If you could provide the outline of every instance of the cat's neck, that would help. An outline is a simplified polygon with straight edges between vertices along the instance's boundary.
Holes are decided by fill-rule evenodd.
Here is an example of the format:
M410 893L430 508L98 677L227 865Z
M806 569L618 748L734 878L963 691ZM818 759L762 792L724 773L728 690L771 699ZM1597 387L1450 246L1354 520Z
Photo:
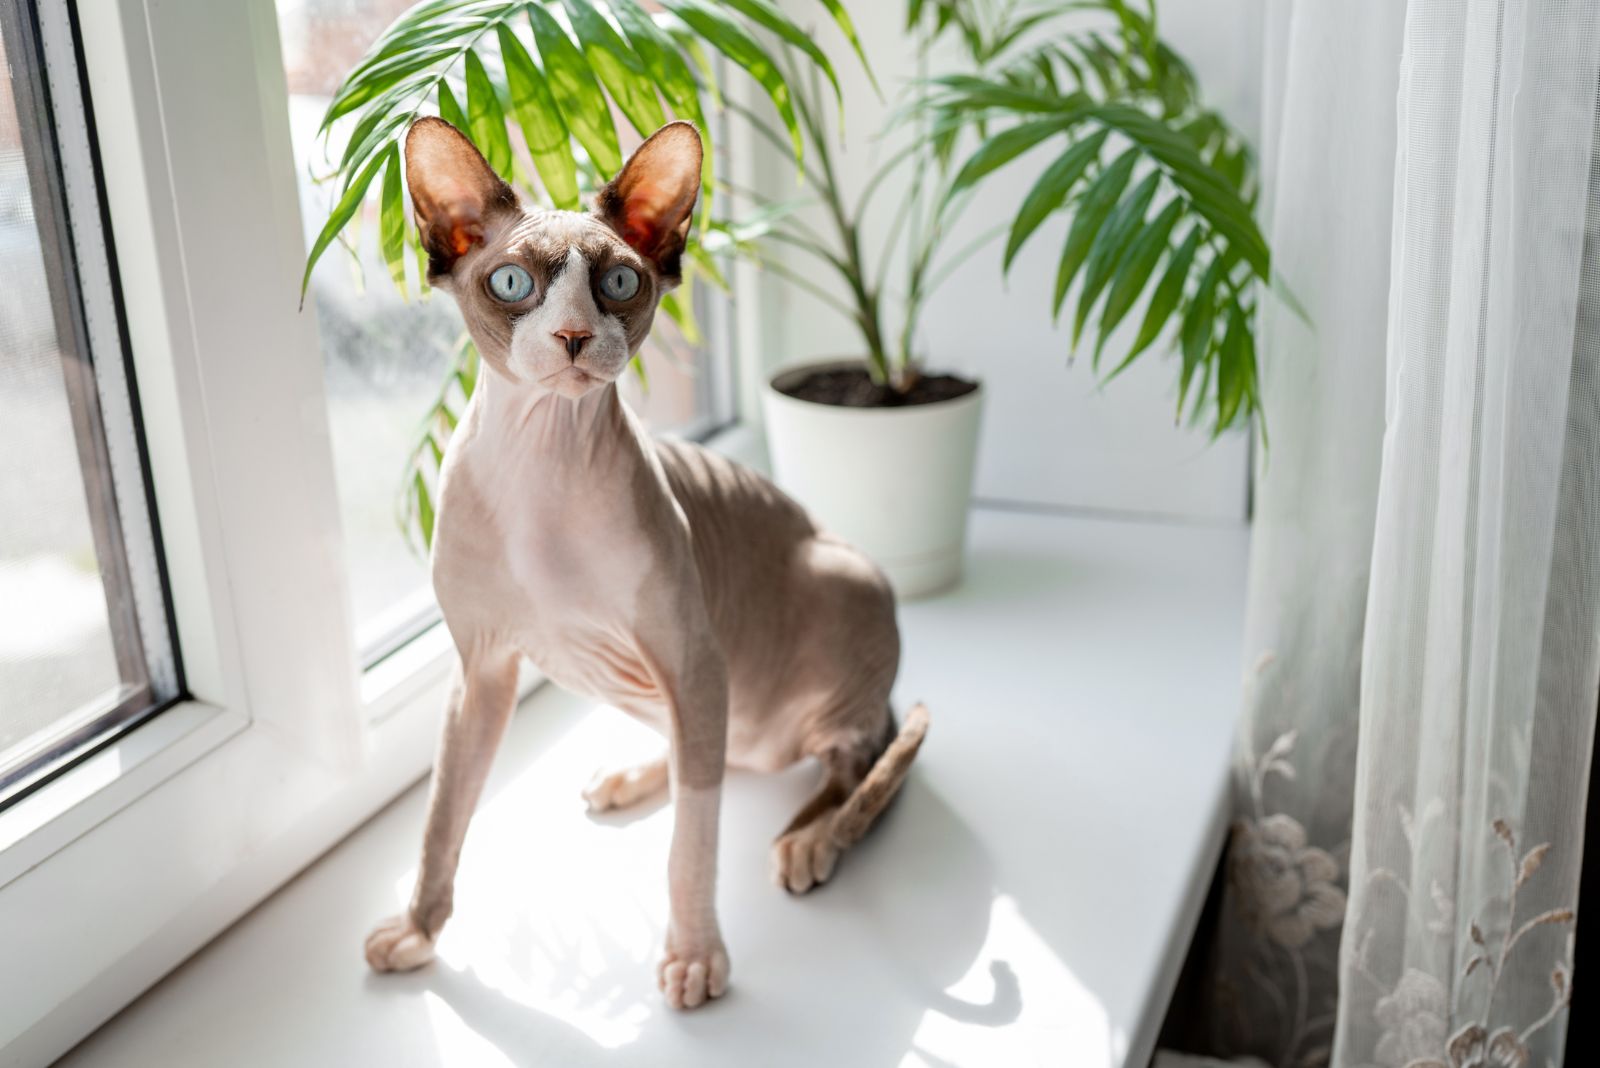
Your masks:
M575 399L539 388L511 381L493 368L485 365L474 400L482 433L502 443L547 454L554 452L590 451L619 436L628 426L626 409L614 381Z

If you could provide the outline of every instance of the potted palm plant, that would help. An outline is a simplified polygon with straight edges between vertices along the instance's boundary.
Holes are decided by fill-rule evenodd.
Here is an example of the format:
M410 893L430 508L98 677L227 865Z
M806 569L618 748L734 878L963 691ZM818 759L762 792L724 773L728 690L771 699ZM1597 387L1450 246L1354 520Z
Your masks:
M764 392L768 439L777 480L831 526L879 560L902 595L929 594L959 577L979 426L980 384L929 369L919 355L919 315L950 269L973 254L972 245L944 253L953 226L986 178L1033 148L1056 144L1058 153L1007 222L978 236L977 245L1006 233L1003 270L1046 219L1059 212L1071 216L1055 286L1054 315L1071 310L1071 348L1092 334L1096 373L1111 333L1143 303L1138 334L1101 377L1113 378L1172 329L1181 352L1177 407L1218 434L1249 419L1256 408L1252 281L1269 276L1266 246L1252 219L1253 171L1249 150L1222 117L1202 104L1193 72L1158 35L1155 4L1140 12L1121 0L1089 0L1025 7L1012 0L909 0L906 25L925 52L944 35L958 39L965 70L920 81L890 123L915 126L909 144L891 155L854 196L842 186L829 119L815 78L795 102L806 145L806 182L823 208L824 227L812 228L792 214L777 217L762 244L795 249L838 284L819 287L815 275L773 258L766 267L841 313L857 331L861 354L854 360L820 360L780 370ZM862 252L862 223L876 196L893 184L902 195L879 263ZM783 149L783 131L747 112L743 117L768 141ZM902 272L891 286L885 266L892 258Z

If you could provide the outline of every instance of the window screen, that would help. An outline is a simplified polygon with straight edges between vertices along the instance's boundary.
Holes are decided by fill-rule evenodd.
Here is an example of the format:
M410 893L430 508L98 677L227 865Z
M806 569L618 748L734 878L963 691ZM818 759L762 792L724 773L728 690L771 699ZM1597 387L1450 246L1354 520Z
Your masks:
M0 804L13 799L119 730L129 727L176 695L180 690L122 339L84 99L64 4L36 6L31 0L0 0L0 233L0 626ZM65 45L48 56L40 40L47 35ZM59 25L41 27L40 18L59 20Z

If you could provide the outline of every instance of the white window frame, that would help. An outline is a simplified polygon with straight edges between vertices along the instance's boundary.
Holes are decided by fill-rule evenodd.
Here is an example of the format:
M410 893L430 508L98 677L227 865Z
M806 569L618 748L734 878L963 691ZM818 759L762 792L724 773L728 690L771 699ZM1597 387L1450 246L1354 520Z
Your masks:
M274 0L40 0L46 54L71 58L70 12L75 12L94 115L149 459L189 697L0 814L0 1062L41 1065L55 1059L427 772L454 653L441 624L363 674L354 645L315 316L297 311L304 254ZM726 337L744 359L753 309L726 312ZM759 439L745 422L724 436L721 447L748 458L759 454ZM752 414L756 368L739 367L738 412Z

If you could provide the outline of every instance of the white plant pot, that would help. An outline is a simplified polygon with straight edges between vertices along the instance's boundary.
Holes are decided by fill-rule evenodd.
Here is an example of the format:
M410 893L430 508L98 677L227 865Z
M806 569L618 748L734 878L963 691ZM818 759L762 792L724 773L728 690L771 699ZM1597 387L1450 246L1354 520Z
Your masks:
M763 393L766 430L775 480L825 527L866 552L886 572L899 597L911 598L935 593L956 584L961 574L982 403L982 388L952 400L890 408L858 408L823 404L791 397L775 388L813 371L861 364L833 361L789 368L772 377Z

